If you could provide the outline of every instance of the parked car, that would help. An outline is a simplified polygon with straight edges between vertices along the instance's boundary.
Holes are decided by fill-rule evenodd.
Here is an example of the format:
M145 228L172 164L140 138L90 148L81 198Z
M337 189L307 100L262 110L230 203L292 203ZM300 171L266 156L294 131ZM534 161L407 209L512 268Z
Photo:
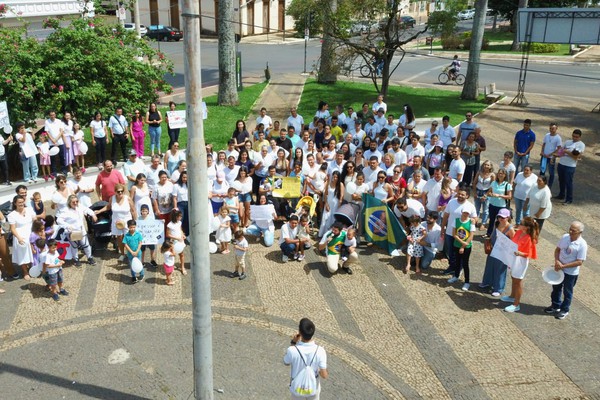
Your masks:
M135 23L125 23L124 25L124 29L130 31L135 31ZM140 25L140 34L143 38L144 35L145 37L148 32L148 30L145 25L141 24Z
M170 26L158 25L149 25L148 30L147 37L159 41L180 41L183 37L183 32L175 28Z
M412 28L415 26L416 22L416 20L411 16L406 15L400 17L400 27L405 28Z
M473 9L466 9L468 10L463 10L458 13L457 15L458 19L463 20L471 19L473 18L475 14L475 10Z
M349 30L349 33L353 35L366 34L377 30L377 24L369 21L357 21L353 23L352 24Z

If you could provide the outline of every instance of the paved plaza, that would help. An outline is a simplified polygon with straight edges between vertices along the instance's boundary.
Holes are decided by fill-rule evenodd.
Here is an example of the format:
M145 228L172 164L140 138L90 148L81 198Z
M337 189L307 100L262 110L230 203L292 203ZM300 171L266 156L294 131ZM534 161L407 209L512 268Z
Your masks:
M530 94L528 108L512 107L509 98L476 116L489 150L481 158L499 161L504 150L512 148L512 138L525 118L531 118L538 138L532 159L537 162L541 139L550 121L557 120L563 140L575 128L581 128L587 146L584 160L577 167L574 204L569 206L555 205L551 218L545 223L538 249L539 259L530 264L520 313L503 313L503 304L478 287L485 261L481 236L476 237L471 262L472 291L463 292L458 284L450 285L441 273L447 261L438 259L424 275L402 274L405 258L392 258L376 248L359 247L360 262L352 274L329 275L322 256L310 250L304 262L282 263L278 246L267 248L250 238L248 280L229 279L234 263L233 255L211 254L215 399L288 399L289 368L284 366L281 359L300 318L309 317L317 324L316 341L328 350L330 378L324 381L321 399L600 399L600 308L598 239L600 232L598 177L599 113L589 113L594 104L574 96L542 96ZM131 286L128 267L117 263L115 251L98 252L99 265L65 268L67 296L55 304L46 293L42 280L2 282L6 293L0 296L0 385L5 399L193 399L191 299L190 277L176 273L175 286L165 286L162 271L149 270L144 281ZM573 307L567 319L560 321L542 312L550 303L550 286L541 279L541 270L552 262L555 245L575 218L587 224L583 236L591 247L575 290ZM274 79L269 88L264 97L280 104L265 104L279 119L301 92L302 77L284 76Z

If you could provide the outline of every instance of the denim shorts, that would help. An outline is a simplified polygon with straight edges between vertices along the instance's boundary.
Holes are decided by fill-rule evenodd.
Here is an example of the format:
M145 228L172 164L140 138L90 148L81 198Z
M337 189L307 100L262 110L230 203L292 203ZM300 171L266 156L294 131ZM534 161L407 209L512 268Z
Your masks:
M240 221L239 215L237 214L230 214L229 216L231 220L231 223L238 224Z
M64 279L62 267L57 273L53 274L47 274L45 279L47 284L52 286L63 282Z
M142 252L146 250L147 249L151 251L154 251L156 247L156 245L152 245L154 244L150 245L142 245L141 250Z
M239 202L243 203L246 202L251 202L252 200L252 196L250 192L244 194L240 193L238 196Z

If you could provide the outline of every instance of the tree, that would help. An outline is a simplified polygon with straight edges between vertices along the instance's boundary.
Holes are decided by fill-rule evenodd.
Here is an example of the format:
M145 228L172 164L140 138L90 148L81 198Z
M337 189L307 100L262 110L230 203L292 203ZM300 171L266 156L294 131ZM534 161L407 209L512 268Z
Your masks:
M318 82L320 83L331 84L337 82L337 75L335 47L335 19L337 8L337 0L328 0L328 4L325 5L324 22L324 30L323 41L321 51L320 66L318 76Z
M220 0L218 8L218 28L219 44L218 48L219 68L219 81L218 104L230 106L239 104L236 81L236 59L235 34L233 24L233 4L232 0Z
M128 111L138 107L144 107L158 99L159 92L170 92L173 88L163 80L166 72L172 73L172 63L161 53L150 46L147 41L138 39L134 33L126 31L119 26L105 24L101 19L87 20L74 20L69 27L59 27L43 42L25 38L24 31L0 29L0 70L6 71L0 83L0 97L8 102L11 121L22 120L29 123L44 116L49 109L56 109L59 113L69 110L83 123L89 121L97 109L104 114L112 113L118 104ZM47 26L58 26L48 19Z
M467 71L465 83L462 90L461 97L462 99L471 100L476 100L479 94L478 89L479 81L478 81L480 62L480 57L483 40L488 0L477 0L475 4L475 13L471 37L471 42L469 56L469 67Z

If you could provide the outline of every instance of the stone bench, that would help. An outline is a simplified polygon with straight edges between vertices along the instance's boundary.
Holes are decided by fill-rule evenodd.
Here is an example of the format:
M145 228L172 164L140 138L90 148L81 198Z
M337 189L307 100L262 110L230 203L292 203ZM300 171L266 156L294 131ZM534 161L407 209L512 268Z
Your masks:
M496 87L495 83L487 84L484 88L484 94L486 103L491 104L495 103L503 97L504 97L504 93L496 91Z

